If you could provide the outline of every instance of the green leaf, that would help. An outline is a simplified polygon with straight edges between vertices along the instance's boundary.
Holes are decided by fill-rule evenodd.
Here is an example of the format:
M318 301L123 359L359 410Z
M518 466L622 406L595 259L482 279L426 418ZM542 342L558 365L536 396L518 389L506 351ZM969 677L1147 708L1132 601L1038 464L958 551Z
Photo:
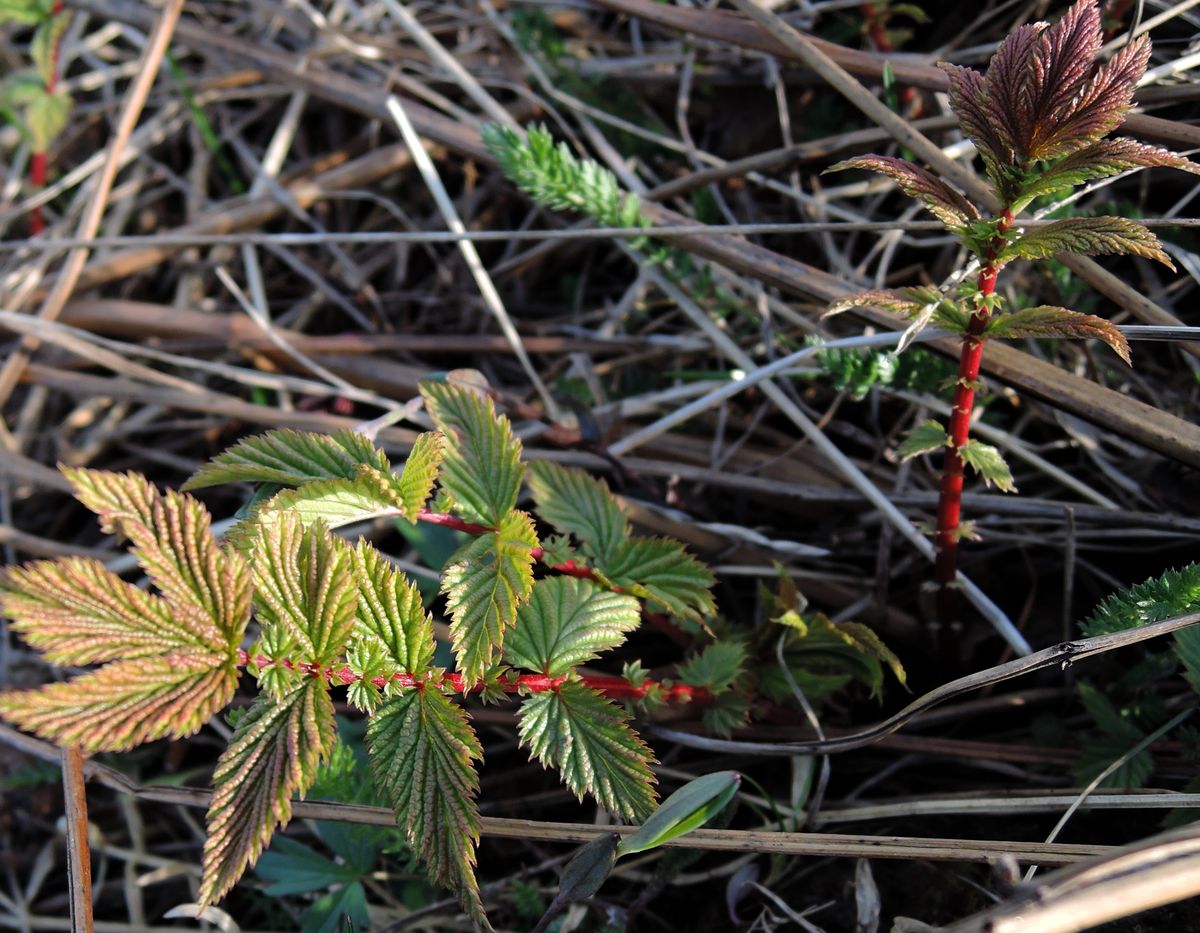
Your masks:
M1096 635L1112 633L1200 610L1200 564L1190 563L1177 570L1168 570L1161 575L1130 587L1128 591L1115 594L1105 599L1081 626L1086 635Z
M263 853L255 868L255 873L270 883L262 891L269 896L277 897L320 890L335 884L347 884L357 880L361 873L354 866L339 864L301 843L281 835L273 840L269 849Z
M268 500L238 526L240 535L254 535L254 525L265 520L273 513L291 513L305 526L321 522L331 529L384 516L401 515L401 510L391 492L389 475L376 472L367 468L361 468L354 479L337 479L313 481L294 489L283 490Z
M1061 189L1075 186L1135 169L1159 166L1175 168L1196 174L1200 173L1200 166L1177 154L1123 137L1115 139L1102 140L1069 155L1033 177L1021 190L1020 199L1014 207L1019 209L1038 197L1049 195Z
M747 654L745 645L740 640L714 641L701 652L679 666L678 678L682 683L707 688L715 697L730 690L734 682L744 671Z
M217 627L207 624L193 626L194 615L178 619L164 600L120 579L96 559L69 557L51 561L38 561L7 570L0 605L4 615L14 620L11 627L55 664L78 665L164 655L177 651L233 654Z
M999 256L1001 263L1015 259L1041 259L1048 258L1059 252L1088 255L1130 254L1159 261L1174 271L1174 266L1155 235L1147 228L1133 220L1117 217L1079 217L1064 219L1033 228L1008 245Z
M244 439L200 468L181 488L185 490L236 482L275 483L286 486L297 486L318 480L355 478L359 465L367 465L385 473L391 471L387 457L364 435L348 430L328 435L281 429L269 433Z
M504 646L505 661L511 665L557 677L565 675L573 668L624 642L626 633L635 630L640 622L640 605L636 598L603 589L588 581L571 577L557 576L540 580L534 585L530 600L518 610L516 629L507 636Z
M1102 318L1053 306L1038 306L1004 314L993 316L989 321L983 333L985 337L1011 339L1029 337L1039 338L1052 337L1067 337L1090 338L1102 340L1127 363L1131 364L1130 348L1125 337L1113 323Z
M898 682L907 688L906 671L898 656L886 645L875 631L862 623L844 622L836 625L838 631L848 644L864 654L874 657L888 665Z
M897 449L897 454L901 460L906 460L919 455L936 451L949 445L950 439L945 429L938 421L930 419L923 422L911 431Z
M563 904L579 902L591 897L597 892L612 871L617 855L617 847L620 837L614 833L604 833L582 846L565 866L561 875L559 890L550 909Z
M964 332L971 316L967 311L933 285L894 290L869 290L852 293L832 303L825 312L825 316L831 316L858 307L875 307L890 311L912 321L931 318L936 325L955 332Z
M48 14L44 4L38 0L0 0L0 24L11 23L26 25L36 25L46 20Z
M232 698L237 682L237 668L226 653L175 652L168 656L114 661L96 671L33 690L0 693L0 715L23 728L59 745L79 745L85 752L122 751L164 737L181 738L194 734Z
M125 535L133 542L136 559L168 603L175 618L210 644L217 638L231 652L240 646L249 616L251 593L249 567L239 553L218 545L211 531L211 516L201 503L191 497L170 491L162 495L141 475L133 473L122 474L64 467L63 472L81 502L100 517L103 531Z
M1173 637L1174 651L1184 669L1184 675L1193 690L1200 694L1200 629L1194 626L1175 633Z
M437 432L427 432L417 436L400 476L391 476L393 497L405 518L414 523L430 496L445 452L445 437Z
M411 845L428 866L432 882L455 889L466 912L485 929L490 930L473 871L481 824L475 799L478 791L478 777L472 763L482 758L482 750L464 711L437 688L414 689L387 701L368 724L367 741L375 784L390 804Z
M356 641L376 642L396 670L418 677L425 675L432 664L435 650L432 619L424 610L420 591L377 550L363 540L353 551L354 568L358 589Z
M30 44L30 56L45 87L52 87L57 82L57 51L63 35L70 22L71 14L67 11L63 11L42 22L36 30ZM2 7L0 7L0 21L3 21Z
M295 514L283 512L260 524L254 551L255 606L263 628L279 627L288 631L297 641L301 654L299 659L324 669L338 660L354 625L358 592L353 573L353 561L350 547L319 522L305 528Z
M993 485L1005 492L1016 492L1016 487L1010 470L999 450L994 447L975 440L970 440L958 450L963 462L977 471L988 487Z
M734 771L723 771L702 776L691 781L670 795L636 832L622 839L618 849L619 855L624 856L656 848L701 826L726 807L736 794L740 786L741 775Z
M447 595L447 611L452 616L451 637L460 672L467 684L474 684L493 663L503 643L505 631L515 624L518 607L528 599L533 585L533 549L538 545L532 519L528 514L515 510L502 517L497 531L486 533L467 543L452 556L443 573L442 590Z
M537 505L537 513L561 532L573 535L583 544L584 550L603 565L613 560L622 543L630 537L629 523L618 502L604 482L590 476L581 469L569 469L547 461L538 461L530 466L528 481Z
M706 566L687 553L679 542L664 538L634 538L626 541L620 546L612 560L599 569L607 579L636 596L652 601L678 617L698 620L715 615L716 606L710 590L715 581L713 574Z
M262 693L238 723L230 745L220 758L214 776L214 791L207 816L207 837L204 846L200 904L207 905L217 902L258 858L278 826L285 826L291 817L293 795L304 795L315 779L319 763L329 755L336 740L333 708L324 679L310 676L279 702Z
M469 519L496 528L515 506L523 474L521 459L522 443L513 437L508 419L497 415L492 400L470 389L450 384L426 381L419 385L429 413L446 439L441 485L453 498L456 510Z
M580 800L588 792L608 811L624 819L637 820L646 816L654 807L654 777L650 768L654 761L649 749L627 724L627 717L622 710L597 692L575 681L567 681L556 690L531 696L518 711L520 740L544 766L557 768L567 784Z
M67 126L73 103L69 93L61 91L56 93L44 92L33 100L26 106L24 115L26 128L29 133L34 152L46 152L50 150L54 142Z

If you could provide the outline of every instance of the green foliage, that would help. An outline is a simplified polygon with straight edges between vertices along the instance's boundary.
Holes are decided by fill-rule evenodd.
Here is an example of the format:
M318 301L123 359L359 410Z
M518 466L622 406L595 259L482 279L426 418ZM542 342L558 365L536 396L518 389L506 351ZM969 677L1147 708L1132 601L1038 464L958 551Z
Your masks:
M926 420L909 432L905 439L897 449L897 454L902 460L943 449L951 443L950 438L944 427L935 420Z
M952 377L953 369L942 358L919 348L912 348L901 354L885 353L864 349L829 347L816 352L814 358L823 376L828 379L836 390L846 392L856 401L861 401L875 386L884 386L892 389L931 393L936 391Z
M985 327L983 336L1010 339L1028 337L1040 338L1051 337L1092 337L1103 341L1128 364L1131 363L1130 348L1124 335L1110 322L1098 317L1053 306L1036 306L992 318Z
M1001 263L1014 259L1047 259L1061 252L1085 255L1102 255L1125 254L1155 259L1174 271L1174 267L1157 238L1149 229L1133 220L1117 217L1075 217L1060 220L1032 228L1015 239L998 255Z
M629 537L629 524L617 501L603 481L592 477L581 470L566 468L548 461L538 461L530 466L529 484L536 503L538 514L562 533L572 535L579 541L584 552L602 568L612 562L624 541Z
M10 23L35 26L29 45L29 54L33 66L32 71L17 71L0 80L0 115L13 122L27 139L34 153L46 153L67 126L73 102L68 93L56 90L59 48L71 17L70 11L55 12L53 0L0 0L0 25Z
M731 690L735 682L745 671L747 656L746 645L733 639L714 642L681 665L678 671L680 679L687 684L705 687L715 698Z
M988 486L995 486L1005 492L1016 492L1016 487L1010 469L998 449L977 440L970 440L959 448L959 454L965 464L975 470Z
M273 483L285 486L300 486L313 481L335 479L353 479L363 464L385 472L391 469L387 459L365 436L353 431L343 431L327 435L280 429L266 434L244 439L201 467L181 488L187 490L237 482Z
M741 774L733 771L720 771L694 779L669 796L636 832L624 838L618 848L618 855L629 855L658 847L703 825L729 804L740 788Z

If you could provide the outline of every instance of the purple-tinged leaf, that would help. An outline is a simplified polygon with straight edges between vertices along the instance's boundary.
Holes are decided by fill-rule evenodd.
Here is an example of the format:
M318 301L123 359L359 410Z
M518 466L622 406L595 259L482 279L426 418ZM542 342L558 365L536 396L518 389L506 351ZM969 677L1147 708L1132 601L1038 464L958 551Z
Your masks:
M80 745L87 753L128 750L140 744L165 737L181 738L193 734L231 699L237 682L237 669L228 656L222 654L181 652L165 657L115 661L94 672L32 690L0 694L0 714L22 728L61 745Z
M1107 63L1099 68L1080 90L1066 111L1043 118L1029 144L1028 155L1033 161L1059 158L1095 142L1121 125L1132 104L1132 96L1137 83L1145 72L1150 53L1150 39L1144 35L1126 45Z
M986 337L1009 339L1028 337L1040 338L1053 337L1092 338L1102 340L1127 364L1131 364L1130 348L1126 339L1113 323L1102 318L1054 306L1039 306L993 317L989 322L984 332Z
M1130 219L1115 217L1095 217L1091 218L1068 218L1035 228L1011 243L1000 255L1000 262L1006 262L1015 259L1045 259L1059 252L1089 255L1128 254L1156 260L1174 270L1174 266L1155 235L1144 226Z
M1042 33L1030 61L1029 82L1023 103L1032 131L1023 139L1027 147L1023 154L1036 158L1037 141L1044 128L1052 128L1073 111L1093 68L1093 62L1102 44L1100 14L1094 0L1078 0L1059 21Z
M829 173L853 169L865 169L883 174L895 181L904 193L921 201L943 224L952 229L964 227L971 221L979 219L979 212L964 196L925 169L905 159L872 154L856 157L840 162L825 170Z
M1033 180L1022 189L1018 206L1023 206L1038 197L1051 194L1055 191L1136 169L1154 167L1170 167L1200 175L1200 165L1170 151L1147 145L1123 137L1115 139L1098 141L1065 157Z
M324 679L315 677L305 679L278 702L262 693L238 724L232 742L220 758L214 776L215 788L207 815L207 837L204 847L200 903L205 906L220 900L257 859L279 825L285 827L291 816L293 795L303 796L316 778L318 764L328 756L336 739L333 708Z
M1007 200L1012 188L1011 171L1014 166L1011 152L995 123L992 114L993 106L988 100L984 75L972 69L942 62L938 65L948 76L950 104L962 131L974 144L984 162L988 174L1002 200Z
M984 115L1005 147L1002 153L1009 164L1015 164L1023 160L1024 150L1035 115L1029 104L1030 93L1031 61L1046 23L1036 23L1019 27L1001 43L991 61L983 82L986 105Z

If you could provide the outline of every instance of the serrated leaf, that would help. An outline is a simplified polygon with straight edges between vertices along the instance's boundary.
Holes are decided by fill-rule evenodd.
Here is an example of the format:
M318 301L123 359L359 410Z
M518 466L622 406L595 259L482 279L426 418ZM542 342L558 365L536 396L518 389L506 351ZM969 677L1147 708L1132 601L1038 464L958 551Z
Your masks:
M594 659L602 653L623 643L626 634L640 625L640 605L636 598L602 589L589 581L556 575L539 581L534 586L529 601L518 610L516 629L505 639L504 654L508 664L555 677L564 676L574 667Z
M524 512L513 510L501 518L497 531L486 533L467 543L452 556L443 571L442 590L447 596L447 611L452 616L451 637L459 670L467 684L474 684L493 663L503 643L505 631L514 625L518 608L529 597L533 584L533 550L538 544L531 517Z
M243 557L232 549L219 547L211 531L211 516L201 503L189 496L170 491L162 495L141 475L133 473L122 474L83 469L62 468L79 500L100 517L103 530L124 535L132 541L136 558L170 606L173 617L212 644L208 627L214 628L230 652L240 647L249 615L251 592L249 568Z
M525 701L518 713L520 740L544 766L556 768L579 799L589 793L608 811L622 818L637 821L648 815L654 807L654 777L650 766L655 762L649 749L627 724L627 717L621 709L598 693L578 682L568 680L556 690L538 694Z
M844 622L836 625L843 638L856 649L885 663L901 685L907 687L906 672L901 660L882 640L874 630L860 623Z
M436 688L412 689L386 702L368 724L367 739L373 777L380 793L388 800L412 847L428 865L432 882L453 888L469 916L490 931L473 871L481 824L475 799L478 791L478 777L472 763L482 758L482 749L463 710Z
M348 430L328 435L282 429L244 439L201 467L181 488L186 490L236 482L275 483L285 486L298 486L318 480L354 479L359 465L367 465L386 473L391 469L387 457L364 435Z
M1048 337L1078 337L1100 339L1128 364L1132 363L1127 339L1113 323L1102 318L1053 306L1038 306L991 317L982 335L991 338L1013 339L1027 337L1043 338Z
M238 535L227 535L228 539L241 542L245 536L254 534L254 526L268 519L271 514L290 513L306 526L319 521L331 529L383 516L400 515L400 510L391 493L389 477L364 467L354 479L321 480L307 483L295 489L286 489L273 496L240 524Z
M524 469L521 463L522 444L513 436L508 419L497 415L492 400L474 391L450 384L425 381L419 385L430 415L446 438L441 484L454 500L455 510L469 519L495 528L516 504Z
M742 642L734 640L714 642L679 666L678 679L683 683L706 688L715 696L728 692L737 678L743 673L747 656L746 647Z
M262 693L238 723L231 744L221 756L214 774L214 790L207 816L207 836L204 847L200 902L206 906L220 900L258 857L278 826L286 826L291 817L293 795L303 796L314 781L320 762L329 756L336 740L333 708L324 679L313 677L304 680L278 702Z
M1036 174L1021 190L1018 206L1023 206L1036 198L1054 193L1059 190L1135 169L1153 167L1170 167L1200 175L1200 165L1167 150L1143 144L1128 138L1118 138L1098 141L1065 157L1043 172Z
M734 771L720 771L694 779L677 790L664 801L636 832L621 839L618 851L621 856L647 851L688 833L701 826L726 807L740 788L741 775Z
M911 321L923 322L931 320L942 328L956 332L963 332L969 322L970 314L933 285L895 290L868 290L850 294L831 304L825 312L825 316L832 316L856 307L876 307L896 313Z
M904 193L920 201L945 225L952 230L963 227L980 217L978 210L960 193L922 167L902 158L871 154L852 158L838 163L825 170L823 174L853 169L862 169L876 172L891 178Z
M230 650L219 630L210 624L194 625L195 617L177 620L166 601L120 579L96 559L69 557L51 561L38 561L7 570L0 598L0 610L13 621L11 627L55 664L79 665L168 654L174 651L219 653Z
M415 676L424 675L432 664L435 650L432 619L425 611L419 589L383 557L377 549L363 540L352 552L359 595L357 605L357 640L369 640L378 644L395 669Z
M1174 266L1155 235L1147 228L1133 220L1117 217L1078 217L1058 220L1024 233L1001 252L1000 261L1006 262L1016 259L1045 259L1059 252L1087 255L1129 254L1156 260L1174 270Z
M445 452L445 437L437 432L425 432L418 436L414 443L400 475L391 477L394 500L401 510L405 518L414 523L430 496Z
M963 133L972 141L984 162L987 173L1001 201L1008 202L1016 189L1011 169L1013 160L1010 148L1001 137L993 121L987 94L984 75L972 69L941 62L937 64L948 76L950 105Z
M167 657L114 661L95 671L62 683L49 684L38 689L0 694L0 714L24 729L62 745L79 745L86 753L127 750L139 744L165 737L181 738L196 733L207 720L231 700L237 681L237 668L227 654L177 652Z
M600 569L611 582L642 598L650 600L679 617L700 620L716 613L716 605L710 591L715 579L710 569L686 552L679 542L664 538L634 538L626 541L619 547L612 560Z
M530 465L528 482L536 502L538 515L548 521L560 532L573 535L582 543L584 550L603 565L612 559L620 545L629 537L629 523L617 500L603 481L592 477L582 470L564 467L548 461L538 461Z
M301 655L300 660L323 668L333 664L340 656L354 624L358 592L353 573L353 561L349 545L333 536L321 522L305 527L296 515L285 512L271 517L259 525L254 549L253 570L255 585L254 600L257 614L263 626L284 628L296 639Z
M904 460L920 455L933 452L945 447L949 444L950 439L944 427L938 421L930 419L923 422L914 428L906 437L897 449L897 456Z
M970 440L958 450L959 454L964 463L973 468L981 477L988 486L994 486L1005 492L1015 492L1016 488L1009 468L999 450L993 446L974 440Z

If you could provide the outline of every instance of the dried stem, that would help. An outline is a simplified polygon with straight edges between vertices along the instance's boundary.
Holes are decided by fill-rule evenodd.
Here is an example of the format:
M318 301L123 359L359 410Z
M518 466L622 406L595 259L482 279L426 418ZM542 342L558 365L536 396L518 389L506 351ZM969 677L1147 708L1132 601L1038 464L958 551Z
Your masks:
M61 749L61 759L66 817L69 880L69 894L72 928L75 933L91 933L93 928L91 862L88 838L88 823L83 754L77 746L68 746Z

